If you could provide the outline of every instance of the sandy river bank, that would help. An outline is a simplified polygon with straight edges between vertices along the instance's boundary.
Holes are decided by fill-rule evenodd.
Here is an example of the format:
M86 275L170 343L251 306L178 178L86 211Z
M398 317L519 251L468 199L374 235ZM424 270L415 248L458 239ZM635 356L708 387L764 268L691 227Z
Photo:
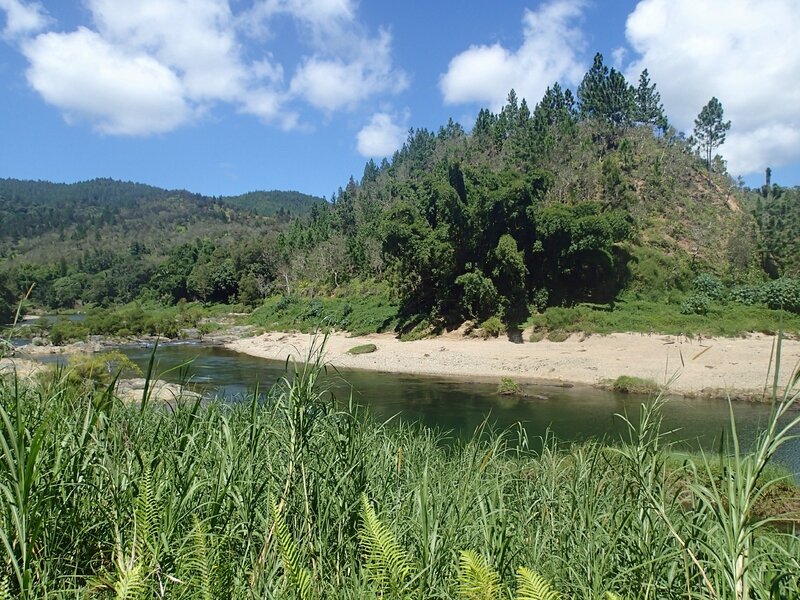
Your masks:
M549 341L514 343L505 338L484 340L449 334L435 338L403 343L390 334L377 334L353 338L343 333L332 333L326 341L326 359L333 366L398 373L453 376L464 380L509 377L520 382L537 380L598 386L621 375L633 376L651 380L662 385L677 375L669 387L672 392L683 395L758 399L762 397L766 381L770 390L773 370L768 371L775 338L760 334L753 334L743 338L688 338L675 336L622 333L588 336L574 335L562 343ZM306 357L313 338L307 334L270 332L260 336L240 339L226 344L229 349L263 358L285 360L288 356L300 358ZM800 358L800 341L783 340L780 384L785 386ZM347 351L359 344L375 343L377 350L367 354L351 355Z

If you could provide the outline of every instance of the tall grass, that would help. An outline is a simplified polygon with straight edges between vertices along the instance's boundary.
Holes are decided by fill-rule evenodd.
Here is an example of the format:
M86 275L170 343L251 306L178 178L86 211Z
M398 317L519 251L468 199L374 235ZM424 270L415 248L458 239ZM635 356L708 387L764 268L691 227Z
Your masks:
M595 443L561 446L550 438L533 454L517 430L495 432L483 425L467 442L443 444L445 433L414 425L377 423L347 399L335 399L326 388L325 368L318 352L304 365L296 365L263 399L256 391L248 401L235 404L180 399L169 405L125 405L112 395L113 387L94 389L76 385L65 371L55 371L37 383L24 383L12 376L0 380L0 494L0 589L22 598L363 598L548 597L577 598L800 598L800 539L753 518L753 504L773 483L762 480L763 467L800 419L788 411L799 403L796 391L781 398L753 455L743 455L734 442L720 474L689 458L683 467L667 466L669 449L659 422L662 399L642 408L639 420L630 419L630 439L615 450Z

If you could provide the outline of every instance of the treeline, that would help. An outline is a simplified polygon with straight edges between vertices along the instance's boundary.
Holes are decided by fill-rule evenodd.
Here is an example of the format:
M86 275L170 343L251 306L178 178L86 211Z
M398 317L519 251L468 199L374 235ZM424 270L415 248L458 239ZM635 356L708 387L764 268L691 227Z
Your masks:
M171 304L182 298L212 302L253 301L269 293L269 283L274 278L277 234L323 199L292 192L257 192L233 198L210 198L181 191L169 191L139 184L102 179L70 185L0 179L0 255L4 259L0 271L0 318L6 323L18 301L30 288L30 301L44 307L62 309L89 304L102 305L125 303L139 298ZM248 201L240 207L235 206L244 198Z
M181 300L257 304L272 294L311 296L347 293L351 282L374 280L400 304L401 329L426 320L447 326L465 319L485 320L492 317L514 324L547 307L589 302L611 306L623 296L679 305L691 292L694 278L708 272L730 285L760 285L768 278L798 275L798 191L768 185L761 193L741 189L730 179L720 156L708 161L710 149L668 125L656 86L644 70L635 86L598 55L575 93L554 83L533 107L512 90L499 113L481 109L471 133L451 119L437 131L411 130L405 144L389 159L367 162L360 180L353 177L326 202L294 192L259 192L218 199L105 180L67 186L0 180L0 201L4 208L0 237L6 298L19 298L33 283L32 301L53 308L147 300L170 304Z
M496 316L513 324L548 306L585 302L609 303L625 291L664 301L671 288L688 294L693 278L706 271L738 282L761 277L758 230L751 215L731 209L731 194L738 195L718 158L711 166L718 171L710 176L694 142L668 124L656 87L645 70L634 87L620 72L605 66L599 54L574 95L555 83L533 108L512 90L499 114L482 109L470 134L451 120L437 131L412 130L404 146L389 160L367 162L360 182L353 179L333 196L328 210L314 211L306 224L294 226L279 237L293 258L290 273L295 279L316 282L316 290L334 289L350 278L381 278L393 283L410 326L422 317L445 323Z

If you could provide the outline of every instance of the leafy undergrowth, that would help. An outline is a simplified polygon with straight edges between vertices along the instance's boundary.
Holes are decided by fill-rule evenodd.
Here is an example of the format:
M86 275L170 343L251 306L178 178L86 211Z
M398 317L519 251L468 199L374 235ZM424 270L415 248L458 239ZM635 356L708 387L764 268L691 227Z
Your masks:
M395 330L398 307L384 292L360 295L353 294L341 297L330 296L326 297L276 296L265 300L262 306L255 310L249 319L250 323L266 330L312 332L320 328L331 328L348 331L355 335Z
M800 315L758 306L749 306L733 303L711 302L705 314L683 314L679 303L670 304L624 297L612 305L602 305L584 304L572 307L551 307L527 320L524 327L533 327L534 331L552 331L597 333L630 332L653 333L676 335L694 335L736 337L752 332L762 332L772 335L782 329L792 335L800 334Z

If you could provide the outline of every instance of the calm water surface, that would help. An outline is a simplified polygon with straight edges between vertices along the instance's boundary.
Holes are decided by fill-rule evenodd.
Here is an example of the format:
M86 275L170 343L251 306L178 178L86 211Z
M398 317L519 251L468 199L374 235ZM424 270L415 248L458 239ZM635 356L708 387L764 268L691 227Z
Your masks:
M393 374L351 370L329 370L329 378L339 398L346 399L351 392L359 403L369 407L378 421L396 417L451 431L455 437L469 435L487 418L500 429L522 422L531 439L542 436L549 430L559 439L567 441L600 438L615 441L626 434L626 427L617 414L627 414L636 419L640 403L647 398L584 387L524 386L527 397L497 396L497 383L465 383L454 379ZM267 388L286 373L286 362L261 359L219 348L192 344L161 345L157 354L158 373L191 361L187 371L192 383L208 391L236 400L250 394L255 387ZM675 398L665 408L664 429L677 430L673 437L689 448L715 449L729 424L728 407L725 401ZM767 406L735 402L734 411L741 438L750 443L770 413ZM795 473L800 475L800 440L793 440L778 456ZM151 348L138 347L126 349L126 354L144 369L150 357ZM177 382L182 375L174 370L162 378Z
M549 431L562 441L573 441L600 438L613 442L626 434L626 427L617 414L628 414L635 420L644 397L610 392L587 387L566 388L542 385L523 386L527 397L497 396L497 383L465 383L454 379L392 374L350 370L329 370L329 379L338 398L346 400L351 392L359 403L369 407L377 420L397 417L450 431L454 437L469 435L487 418L500 429L522 422L532 440ZM221 395L233 401L239 401L251 394L257 385L262 389L268 388L286 373L285 362L261 359L215 347L185 343L161 345L158 350L156 372L160 378L177 383L187 376L191 385L211 394ZM725 401L677 398L669 401L664 414L664 429L677 430L672 437L689 449L718 447L722 432L729 427L728 405ZM769 406L734 402L734 411L741 440L749 445L768 416ZM777 459L800 476L800 440L796 439L781 448ZM122 350L145 371L152 349L137 345ZM183 370L174 368L189 363Z

